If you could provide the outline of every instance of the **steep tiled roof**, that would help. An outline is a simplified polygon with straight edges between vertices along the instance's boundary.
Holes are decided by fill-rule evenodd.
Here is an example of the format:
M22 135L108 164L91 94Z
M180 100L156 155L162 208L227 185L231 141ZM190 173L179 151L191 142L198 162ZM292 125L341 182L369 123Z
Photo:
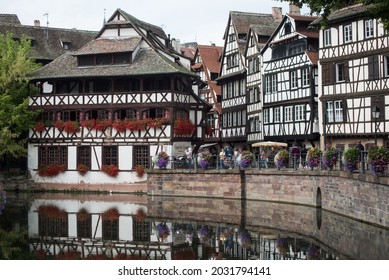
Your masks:
M128 38L122 39L116 39L98 38L91 41L84 46L79 49L76 53L77 55L81 55L101 53L111 53L126 52L130 52L134 51L139 44L141 40L140 35L135 37Z
M366 13L368 9L368 6L361 4L357 4L355 5L346 7L335 11L330 14L327 19L328 19L328 23L335 22L349 18L351 18L359 16ZM318 18L312 22L311 25L320 25L322 18Z
M21 24L17 16L18 15L12 14L0 14L0 25L21 25Z
M167 59L152 49L144 49L139 51L136 57L131 64L119 65L89 66L77 67L77 57L67 52L49 64L44 66L35 73L34 80L44 79L67 78L97 77L130 76L174 73L182 73L196 76L185 68Z
M318 57L318 52L316 51L306 51L307 56L308 56L311 61L313 65L318 65L319 55Z
M214 73L218 73L220 69L220 57L223 51L223 47L215 46L211 46L199 45L198 48L201 58L203 63L209 71Z
M29 39L33 40L32 55L35 59L49 61L53 60L67 51L63 46L63 42L69 43L69 50L73 51L77 50L96 36L97 32L72 29L51 28L36 26L20 25L20 21L18 24L4 24L0 20L0 34L12 33L14 38L20 38L24 36Z

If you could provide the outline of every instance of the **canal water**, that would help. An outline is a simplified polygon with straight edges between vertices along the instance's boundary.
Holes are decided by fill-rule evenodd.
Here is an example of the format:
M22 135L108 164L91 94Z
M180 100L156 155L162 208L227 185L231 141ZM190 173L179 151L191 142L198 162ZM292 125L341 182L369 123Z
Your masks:
M6 201L0 215L0 259L174 259L228 259L251 260L318 259L322 260L335 259L389 259L389 230L341 216L316 208L290 204L261 201L179 197L164 197L141 195L115 194L36 193L6 192Z

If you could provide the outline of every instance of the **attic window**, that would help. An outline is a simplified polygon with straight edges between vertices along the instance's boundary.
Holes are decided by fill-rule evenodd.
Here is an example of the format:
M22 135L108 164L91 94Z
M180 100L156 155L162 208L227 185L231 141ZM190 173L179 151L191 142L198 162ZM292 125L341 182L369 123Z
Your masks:
M291 24L292 23L286 23L284 27L284 35L287 35L291 33L291 27L292 29Z
M71 45L71 43L66 41L62 41L61 44L62 42L62 46L64 50L69 50Z
M238 36L239 41L245 41L246 39L246 34L244 33L239 33Z
M128 52L127 53L97 54L88 55L84 55L78 56L78 65L81 66L105 65L115 65L126 64L130 64L132 59L130 54L132 53Z

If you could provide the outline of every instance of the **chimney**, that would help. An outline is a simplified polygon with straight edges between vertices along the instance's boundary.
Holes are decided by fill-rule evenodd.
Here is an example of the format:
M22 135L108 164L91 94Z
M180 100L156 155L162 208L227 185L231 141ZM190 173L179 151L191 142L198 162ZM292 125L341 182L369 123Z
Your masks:
M38 20L34 20L34 26L36 27L40 27L40 21Z
M277 23L281 22L282 18L282 8L280 7L272 7L272 15L274 19Z
M293 4L289 4L289 14L292 15L301 15L300 10L301 9L297 6Z

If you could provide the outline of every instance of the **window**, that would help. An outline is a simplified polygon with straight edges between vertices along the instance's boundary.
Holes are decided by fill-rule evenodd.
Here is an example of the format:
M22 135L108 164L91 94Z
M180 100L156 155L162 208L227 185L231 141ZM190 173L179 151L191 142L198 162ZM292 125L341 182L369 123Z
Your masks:
M255 131L257 132L261 132L261 129L259 117L256 117L255 120Z
M138 166L138 165L142 166L147 169L150 167L149 162L149 150L148 146L134 146L134 166Z
M59 113L60 117L60 120L65 121L80 121L80 112L76 111L63 111Z
M47 147L43 146L44 147L39 147L39 166L42 166L54 164L65 165L65 168L67 168L68 154L68 152L67 147L63 146L51 146Z
M80 212L82 213L77 213L77 237L80 238L91 238L92 236L92 223L91 214L86 212Z
M276 108L274 108L274 121L275 123L279 123L280 121L280 108L278 107Z
M246 110L245 110L241 111L241 113L242 125L245 126L246 124L247 117L246 116Z
M238 66L238 54L233 54L229 56L227 56L227 68L235 67Z
M277 91L277 75L275 74L267 76L266 75L265 83L266 83L265 87L266 91L266 94L272 93L276 93Z
M292 122L293 120L293 106L287 106L289 107L285 107L285 113L284 111L285 118L285 122Z
M248 74L252 74L258 72L259 70L259 58L250 58L248 61Z
M228 38L228 42L232 42L235 41L235 34L233 33L234 34L229 34Z
M365 29L365 38L370 38L374 36L374 33L373 20L371 19L367 20L366 19L364 23Z
M138 221L137 219L133 219L133 240L136 241L150 241L151 229L151 223L146 221Z
M255 132L255 118L251 118L250 121L250 132Z
M389 56L384 56L384 75L385 77L389 77Z
M48 209L46 211L42 211L42 213L38 213L38 233L40 236L59 237L67 237L68 235L68 217L67 212L63 211L63 210L58 213L61 215L47 215L47 213L45 213ZM53 206L45 206L48 207L55 207Z
M253 88L249 89L249 103L255 103L260 101L259 95L258 92L259 92L258 87Z
M305 105L296 105L295 108L295 121L301 121L305 120Z
M242 125L242 114L239 110L239 112L237 112L237 125L240 126Z
M153 108L146 110L143 114L143 118L161 118L165 117L165 109L159 108Z
M69 42L62 41L62 46L64 50L69 50L71 45L71 43Z
M292 88L296 88L298 87L298 83L297 70L294 70L290 72L290 87Z
M138 112L136 110L132 109L129 109L125 110L119 110L114 113L115 119L138 119L139 117Z
M233 122L233 126L237 126L237 113L235 110L232 115Z
M325 29L323 33L324 41L324 47L326 47L331 46L332 42L330 41L332 40L331 37L331 29L326 29L326 31Z
M291 31L292 27L290 22L286 23L285 22L284 29L284 35L287 35L291 33Z
M306 86L310 85L309 72L309 68L307 67L302 69L301 70L302 86Z
M119 219L103 219L102 222L102 236L103 240L118 240L119 238Z
M91 147L89 146L78 146L77 150L78 150L77 164L82 164L86 166L90 169L91 167Z
M336 100L338 101L329 101L326 103L327 107L326 114L327 112L327 119L328 123L339 122L343 122L344 118L343 103L341 100Z
M227 86L228 93L227 98L232 98L233 96L233 87L234 89L233 84L232 82L229 82Z
M344 32L344 43L348 43L352 42L352 26L350 23L349 25L345 25L343 30Z
M379 78L379 68L378 57L379 56L376 55L368 57L368 68L369 80L374 80Z
M112 164L116 166L118 165L118 147L116 146L103 146L103 151L102 149L103 154L102 159L103 165L108 165Z
M346 81L346 77L347 73L346 69L347 69L344 63L339 63L334 67L336 67L335 71L336 77L336 82L342 82Z
M233 113L229 112L227 114L227 125L228 127L232 127L232 114Z
M263 114L264 119L264 123L267 124L269 123L269 118L270 120L269 115L269 109L264 109Z

